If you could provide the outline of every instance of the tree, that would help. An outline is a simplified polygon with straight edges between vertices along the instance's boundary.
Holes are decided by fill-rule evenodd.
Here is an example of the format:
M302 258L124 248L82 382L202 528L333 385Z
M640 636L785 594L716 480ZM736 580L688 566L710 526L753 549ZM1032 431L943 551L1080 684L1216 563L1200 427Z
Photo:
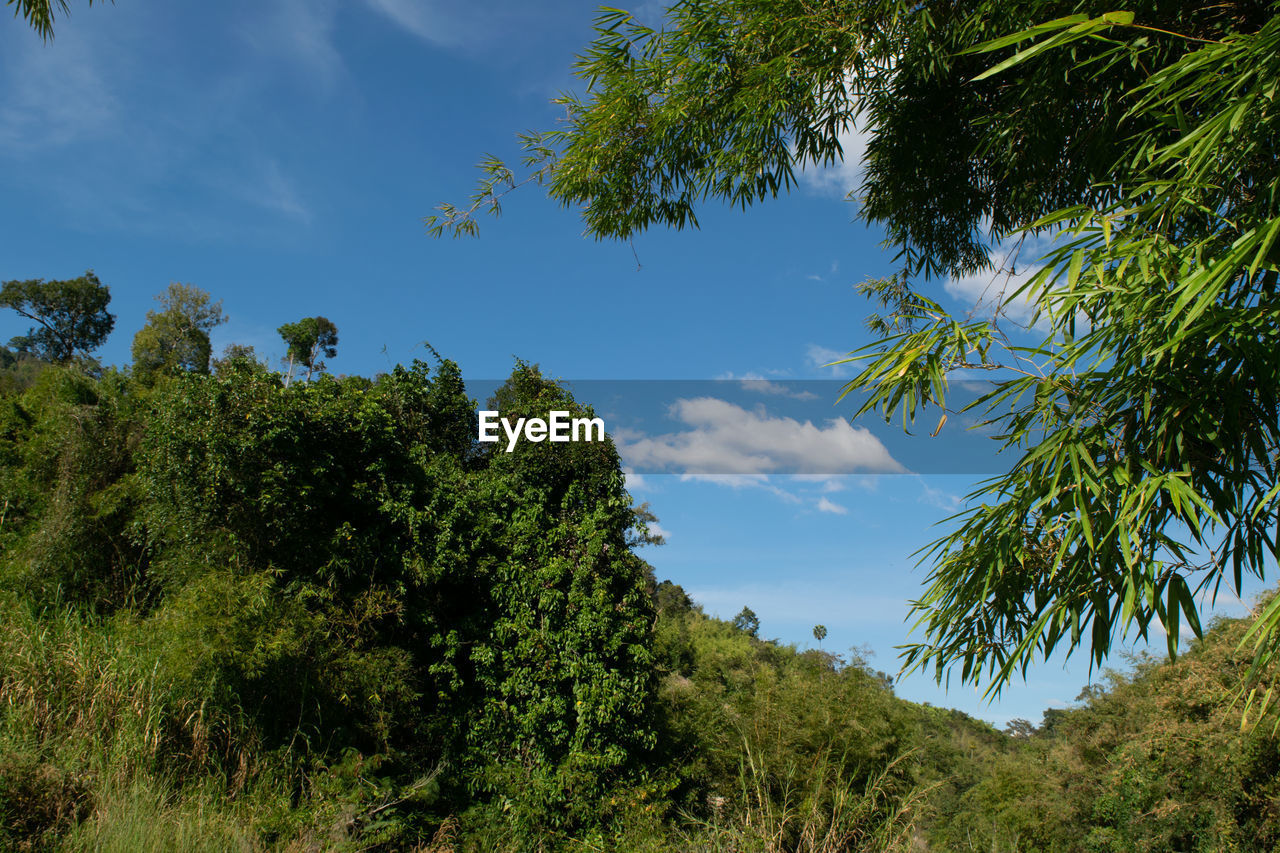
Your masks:
M228 345L224 348L221 358L213 360L212 367L220 374L229 370L265 371L267 367L259 358L255 348L251 345L233 343Z
M148 311L146 324L135 336L132 348L135 374L148 378L158 372L182 371L208 373L210 365L211 345L209 332L226 321L221 301L212 302L208 293L197 287L176 283L170 283L166 292L155 297L162 307L160 311Z
M86 356L104 342L114 326L115 317L106 310L110 297L109 290L91 270L79 278L46 282L41 279L6 281L0 291L0 307L11 308L20 315L37 323L26 335L16 337L9 343L16 351L31 353L45 360L57 363L68 363L79 353Z
M906 665L1000 686L1040 655L1087 646L1100 664L1117 636L1163 626L1174 654L1183 622L1199 634L1200 593L1236 590L1278 555L1280 411L1280 270L1276 87L1280 69L1280 19L1275 2L1132 3L1125 13L1099 14L1075 3L985 0L962 7L883 0L682 0L670 9L664 30L647 29L626 12L605 9L577 66L588 93L558 100L569 114L561 129L522 137L529 171L524 177L492 157L469 205L444 205L426 222L431 233L475 234L477 211L499 212L502 195L522 183L538 183L565 205L580 205L589 232L624 239L651 226L697 226L696 205L709 199L746 207L791 189L798 169L841 159L841 136L855 121L869 135L859 213L884 229L902 264L898 274L864 286L888 311L867 321L882 340L851 357L863 368L847 389L870 392L860 410L911 422L962 408L1002 441L1012 468L978 487L948 534L922 555L931 568L929 588L915 605L926 637L906 650ZM1000 305L991 318L954 317L923 291L932 279L984 271L1006 282L1005 300L1031 299L1039 325L1015 329ZM1018 288L994 251L1051 233L1061 236L1037 275ZM951 403L949 375L957 369L987 371L992 391L966 407ZM1280 647L1280 604L1272 604L1254 629L1260 666Z
M757 637L759 628L759 620L756 614L748 607L744 606L743 610L739 612L732 622L734 628L738 630L746 633L752 637Z
M335 357L338 340L336 325L324 317L309 317L296 322L282 325L278 331L288 347L286 361L288 368L286 385L292 380L295 362L307 368L307 380L310 381L314 371L322 371L325 366L320 357L331 358Z
M661 528L657 517L652 511L647 500L633 509L634 519L633 527L628 536L628 546L634 548L649 545L665 545L665 536L660 532Z
M812 633L816 641L820 644L826 637L828 632L826 626L819 624L814 626Z
M65 0L7 0L7 5L16 6L14 15L23 17L34 30L46 41L53 38L54 11L56 7L66 14L70 14L70 4ZM95 0L88 0L90 7Z

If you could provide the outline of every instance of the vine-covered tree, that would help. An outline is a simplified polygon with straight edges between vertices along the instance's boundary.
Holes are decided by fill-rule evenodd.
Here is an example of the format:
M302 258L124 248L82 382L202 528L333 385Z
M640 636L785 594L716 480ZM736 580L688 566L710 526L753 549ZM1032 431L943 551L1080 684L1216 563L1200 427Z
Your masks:
M30 353L49 362L67 363L78 355L87 356L104 342L114 326L115 317L106 310L110 300L109 288L90 270L76 279L49 281L39 279L6 281L0 289L0 307L9 308L37 324L24 335L13 338L9 345L19 352Z
M888 311L868 322L881 341L853 355L861 370L848 388L870 392L861 412L941 421L955 408L948 378L957 369L986 371L992 391L965 409L1003 442L1011 469L981 485L947 534L924 557L933 573L917 606L926 637L906 653L907 664L999 686L1038 657L1085 645L1101 663L1117 636L1166 628L1171 654L1186 623L1198 634L1200 609L1224 585L1237 593L1280 552L1277 453L1280 443L1280 212L1276 82L1280 77L1280 11L1274 2L1131 3L1123 14L1092 3L991 0L942 7L896 0L682 0L669 8L663 29L648 28L624 11L605 9L577 66L587 93L558 100L569 114L559 130L522 137L530 172L522 177L492 157L469 205L445 205L427 224L432 233L475 234L477 214L524 180L543 184L553 199L579 207L590 234L623 239L652 226L697 226L697 204L715 200L745 207L791 189L799 169L839 161L843 136L856 124L868 137L859 212L884 230L902 265L897 275L864 286ZM1036 311L1032 324L1017 329L999 308L992 317L953 316L926 293L930 279L985 271L1008 300L1027 299ZM1012 286L1012 270L1036 259L1002 262L998 252L1050 233L1061 236L1031 281ZM1280 602L1255 627L1260 663L1280 647Z

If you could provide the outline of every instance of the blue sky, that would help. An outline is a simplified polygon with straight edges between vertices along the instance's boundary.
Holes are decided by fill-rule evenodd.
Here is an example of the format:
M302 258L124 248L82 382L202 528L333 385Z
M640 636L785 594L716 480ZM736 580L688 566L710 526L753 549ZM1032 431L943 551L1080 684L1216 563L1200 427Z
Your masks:
M127 364L130 340L169 281L192 283L222 299L230 322L215 332L214 344L249 343L276 362L284 349L274 329L303 316L326 315L338 325L341 340L332 371L368 375L424 354L423 340L460 364L467 378L504 377L517 355L562 378L615 380L762 377L776 381L835 378L822 364L867 341L862 322L870 307L853 285L892 270L892 258L843 197L856 178L856 163L806 176L792 196L747 212L707 208L699 232L647 234L628 245L585 238L576 216L528 190L509 197L502 220L483 220L480 240L430 240L420 221L441 201L463 201L476 180L473 164L488 152L516 160L516 131L551 127L558 113L548 100L576 84L568 69L588 37L597 4L575 0L466 4L408 0L229 0L217 4L119 0L115 6L77 3L47 45L17 21L0 22L0 278L68 278L92 267L112 291L117 328L100 354L107 363ZM694 478L652 473L631 483L660 517L669 544L644 554L663 576L683 584L712 612L729 617L748 604L760 615L763 635L808 645L815 622L828 626L827 650L866 646L876 667L896 673L895 646L909 641L904 617L924 578L910 554L940 532L931 526L954 510L971 482L955 475ZM999 723L1070 702L1090 677L1083 661L1045 663L989 706L970 689L944 691L918 675L899 684L903 697L961 708ZM954 310L970 308L991 281L976 279L939 285L934 295ZM0 341L26 329L17 317L0 316Z

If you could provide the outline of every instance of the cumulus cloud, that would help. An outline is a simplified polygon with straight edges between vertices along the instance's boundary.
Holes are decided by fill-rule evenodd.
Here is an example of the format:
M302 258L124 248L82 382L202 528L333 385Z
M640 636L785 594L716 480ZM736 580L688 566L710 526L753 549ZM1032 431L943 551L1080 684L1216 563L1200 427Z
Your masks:
M712 396L678 400L670 409L671 416L689 429L656 436L631 437L620 442L619 450L628 466L634 470L667 471L698 475L765 475L784 473L819 474L868 473L898 473L905 470L870 431L833 418L819 425L790 418L769 416L762 405L750 410Z

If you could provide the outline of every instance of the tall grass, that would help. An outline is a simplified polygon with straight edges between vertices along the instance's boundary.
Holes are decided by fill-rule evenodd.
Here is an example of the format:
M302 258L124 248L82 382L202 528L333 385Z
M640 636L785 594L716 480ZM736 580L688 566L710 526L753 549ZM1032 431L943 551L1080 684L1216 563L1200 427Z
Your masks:
M0 591L0 849L135 853L141 851L256 853L260 851L407 850L425 853L518 849L502 836L472 826L464 833L452 818L399 835L378 827L396 805L429 789L434 775L394 789L371 783L377 762L359 755L312 764L286 749L266 750L239 708L214 706L188 677L175 677L164 645L146 633L155 626L122 611L104 619L56 605L40 609ZM822 682L832 695L814 696L813 682L796 672L777 679L764 669L732 703L715 697L720 734L711 745L729 770L725 784L698 816L664 820L662 804L641 799L608 833L588 839L547 838L548 849L657 853L664 850L716 853L885 853L910 850L926 791L911 780L912 753L900 750L891 731L863 723L881 692L870 691L852 674Z
M205 704L179 694L159 676L160 665L132 635L125 617L103 620L57 606L38 611L5 595L0 598L0 847L81 850L252 850L262 816L275 812L266 801L288 796L278 774L266 774L254 763L251 734L237 726L231 713L211 711Z
M31 607L11 599L0 600L0 705L4 711L0 735L11 743L72 760L101 782L125 782L144 771L171 770L182 772L205 769L229 761L244 766L246 746L233 739L229 716L210 714L204 704L179 695L158 676L159 661L112 623L57 606L38 613Z
M734 809L728 801L718 803L711 819L692 821L681 835L679 849L701 853L891 853L915 849L916 826L927 790L913 784L904 795L898 773L910 754L902 754L860 784L849 777L829 749L813 756L807 768L791 762L781 767L770 767L767 759L744 740L744 759L740 776L741 800Z

